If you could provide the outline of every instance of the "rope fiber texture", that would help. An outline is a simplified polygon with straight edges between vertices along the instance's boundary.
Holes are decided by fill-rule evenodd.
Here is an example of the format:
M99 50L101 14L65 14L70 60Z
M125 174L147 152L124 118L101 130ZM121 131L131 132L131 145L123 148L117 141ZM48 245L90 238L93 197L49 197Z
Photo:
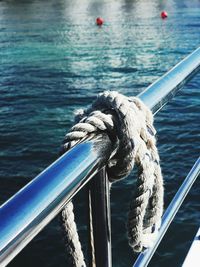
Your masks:
M119 180L129 175L135 163L138 168L138 173L136 191L131 200L127 226L129 243L135 252L140 252L145 248L150 247L156 236L161 222L161 218L163 211L163 179L162 177L155 137L156 132L153 123L153 116L151 111L143 104L141 100L135 97L129 98L114 91L107 91L98 95L96 100L86 111L80 110L76 117L77 124L74 125L66 136L62 148L62 154L73 146L78 142L89 134L93 133L97 134L103 131L107 133L114 141L118 143L118 147L116 152L109 161L106 168L109 181L114 182ZM65 236L67 241L68 249L73 255L74 261L72 265L78 267L86 266L74 220L72 204L71 202L64 207L62 214L62 223L65 230Z

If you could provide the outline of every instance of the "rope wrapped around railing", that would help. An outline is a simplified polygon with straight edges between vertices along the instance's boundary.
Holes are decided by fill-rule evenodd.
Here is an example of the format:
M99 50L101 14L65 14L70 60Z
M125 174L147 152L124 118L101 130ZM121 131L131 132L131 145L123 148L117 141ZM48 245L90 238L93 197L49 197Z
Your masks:
M129 243L135 252L140 252L145 248L150 247L157 234L157 231L160 225L163 208L163 180L161 172L155 136L156 132L153 123L153 116L151 111L137 97L129 98L114 91L107 91L98 95L96 101L85 111L81 110L76 117L77 124L71 128L70 132L66 136L62 148L62 154L72 147L79 141L92 133L106 132L112 141L118 144L117 149L108 162L106 169L109 181L114 182L119 180L129 175L135 163L138 168L137 188L131 201L127 224ZM73 266L86 266L74 220L72 203L68 203L64 208L62 214L62 223L65 230L65 238L68 249L73 259Z

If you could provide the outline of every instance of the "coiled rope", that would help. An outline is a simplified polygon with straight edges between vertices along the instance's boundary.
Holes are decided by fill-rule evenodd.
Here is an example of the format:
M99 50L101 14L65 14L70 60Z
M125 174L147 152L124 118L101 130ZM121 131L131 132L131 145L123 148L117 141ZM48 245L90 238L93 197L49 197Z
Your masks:
M163 211L163 180L161 172L155 136L156 132L153 125L153 116L150 110L137 97L129 98L114 91L107 91L98 95L96 101L85 111L81 110L76 117L78 122L65 137L61 152L65 152L83 138L92 133L106 132L111 136L115 136L115 141L119 143L116 153L109 161L106 168L108 176L110 182L115 182L129 175L135 163L138 167L137 188L133 198L131 201L127 224L129 243L135 252L140 252L145 248L150 247L156 236L160 224ZM68 250L72 256L73 260L72 266L81 267L86 266L74 219L72 201L64 207L62 214L62 223L65 230L65 237Z

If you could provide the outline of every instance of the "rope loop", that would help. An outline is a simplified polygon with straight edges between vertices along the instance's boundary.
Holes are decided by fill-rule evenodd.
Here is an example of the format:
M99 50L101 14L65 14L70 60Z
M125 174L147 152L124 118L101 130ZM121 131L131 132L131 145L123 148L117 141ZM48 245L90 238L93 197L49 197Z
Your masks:
M135 252L139 252L151 245L155 238L159 227L163 210L163 181L159 161L159 157L156 145L156 131L153 125L153 116L151 111L144 104L141 100L135 97L129 98L115 91L107 91L98 95L97 99L93 103L88 109L79 111L76 115L76 124L71 128L70 132L66 134L62 149L62 151L66 151L89 134L93 133L97 134L103 131L114 137L115 142L118 142L118 147L116 152L109 161L107 165L107 173L110 182L115 182L129 175L135 163L138 168L137 189L131 201L127 224L129 243ZM82 265L73 265L76 266L85 266L84 260L82 260ZM63 218L64 224L67 219L65 215ZM67 229L67 235L72 234ZM82 253L80 258L84 259ZM70 228L69 223L66 228Z

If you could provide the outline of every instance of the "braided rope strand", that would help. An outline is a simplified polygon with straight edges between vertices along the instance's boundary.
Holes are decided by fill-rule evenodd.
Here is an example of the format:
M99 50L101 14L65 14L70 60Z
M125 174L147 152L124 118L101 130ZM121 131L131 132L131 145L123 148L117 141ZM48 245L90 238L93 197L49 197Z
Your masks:
M64 208L61 215L62 228L63 228L65 235L64 234L65 246L68 253L69 253L71 262L70 261L71 266L78 267L86 267L80 241L79 238L76 225L74 218L73 205L72 201L70 201Z

